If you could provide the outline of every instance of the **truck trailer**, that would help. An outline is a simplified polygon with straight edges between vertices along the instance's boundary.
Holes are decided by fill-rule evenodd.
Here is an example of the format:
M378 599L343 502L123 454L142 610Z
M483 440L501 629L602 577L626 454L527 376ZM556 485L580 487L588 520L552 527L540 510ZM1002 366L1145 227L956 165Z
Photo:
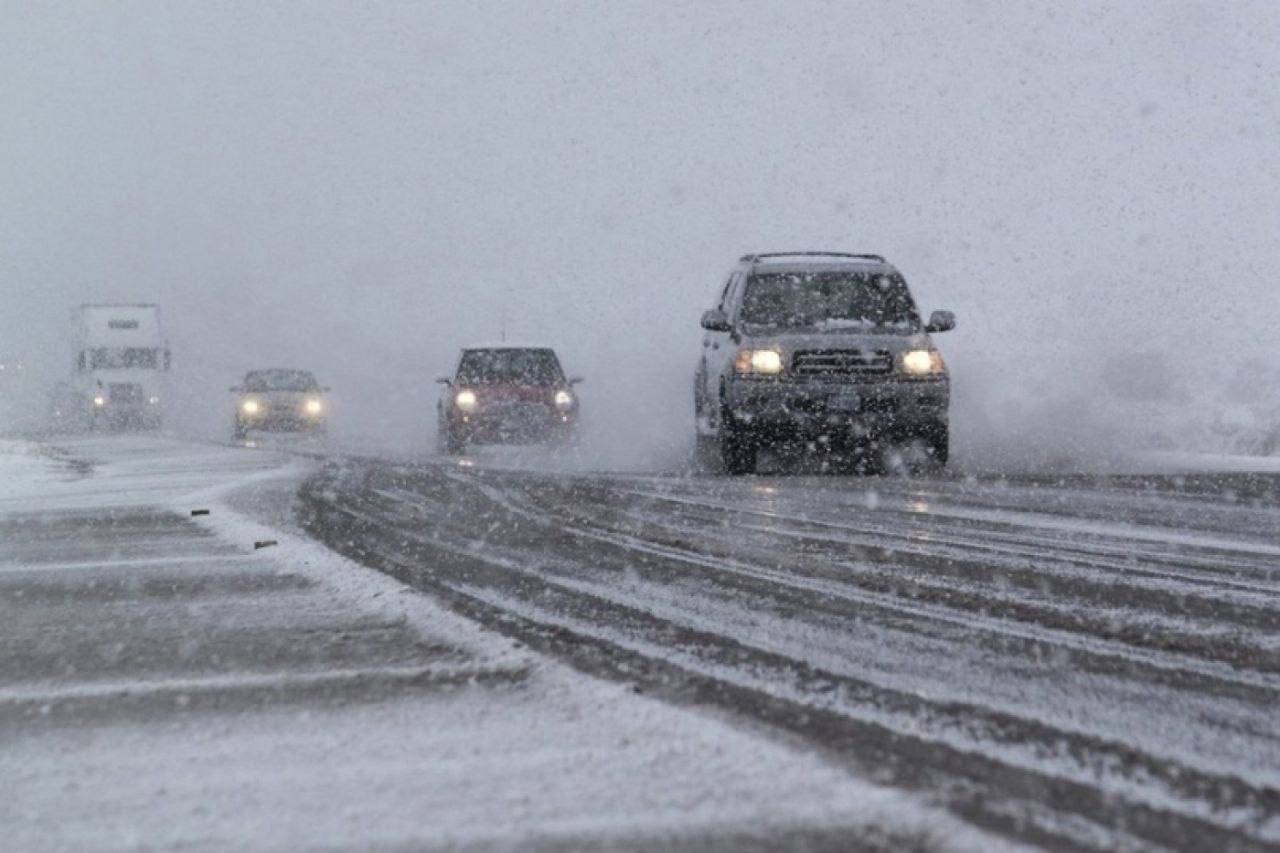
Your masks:
M166 390L165 376L171 364L170 352L162 330L159 305L134 302L130 304L88 304L80 306L75 312L76 346L72 402L82 423L89 429L155 429L163 425Z

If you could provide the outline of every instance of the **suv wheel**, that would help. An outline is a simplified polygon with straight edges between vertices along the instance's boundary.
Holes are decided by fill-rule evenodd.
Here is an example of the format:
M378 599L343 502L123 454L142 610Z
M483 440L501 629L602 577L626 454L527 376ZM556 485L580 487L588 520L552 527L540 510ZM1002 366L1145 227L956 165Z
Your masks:
M694 473L719 473L722 467L720 458L718 441L715 436L699 434L695 435L693 455L691 462Z
M923 434L933 466L939 469L945 467L949 458L949 425L945 423L939 423Z
M949 427L944 423L928 426L903 439L885 446L879 456L884 473L899 475L929 474L939 472L946 466L949 454Z
M452 455L458 455L465 452L466 442L459 437L450 429L446 427L439 430L438 447L438 451L443 454Z
M757 445L754 439L747 431L733 428L723 419L720 434L720 457L726 473L736 476L755 473L757 464Z

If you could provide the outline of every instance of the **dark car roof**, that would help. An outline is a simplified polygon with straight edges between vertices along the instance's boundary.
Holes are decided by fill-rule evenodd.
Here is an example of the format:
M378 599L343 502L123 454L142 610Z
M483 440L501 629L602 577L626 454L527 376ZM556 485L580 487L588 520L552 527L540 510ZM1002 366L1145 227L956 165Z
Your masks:
M796 274L830 272L847 272L892 274L898 271L888 262L869 260L821 261L807 260L791 260L793 261L757 262L751 265L752 273L777 274Z
M268 368L266 369L258 369L249 371L245 374L245 378L291 377L301 377L313 379L315 378L314 374L310 371L306 370L289 368Z
M306 370L286 368L271 368L248 371L242 383L246 389L255 390L261 393L274 391L302 393L319 391L320 387L314 374Z
M505 350L513 350L524 351L533 350L540 351L545 350L554 351L553 347L540 344L526 344L497 343L493 344L482 344L466 346L460 350L464 353L474 351Z

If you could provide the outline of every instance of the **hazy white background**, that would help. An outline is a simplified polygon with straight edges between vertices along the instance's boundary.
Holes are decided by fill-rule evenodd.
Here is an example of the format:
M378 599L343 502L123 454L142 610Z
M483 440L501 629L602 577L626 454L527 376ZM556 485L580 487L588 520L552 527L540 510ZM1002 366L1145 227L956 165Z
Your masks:
M1276 339L1280 315L1280 6L1272 2L968 3L201 3L0 3L0 357L28 363L27 389L66 372L69 309L84 300L162 302L175 356L179 427L223 436L230 418L226 387L253 365L312 366L334 388L341 434L410 450L430 446L436 385L458 345L497 337L504 309L510 336L556 344L571 372L585 375L591 451L606 465L666 464L685 450L691 429L690 378L701 338L696 319L733 259L746 250L825 248L883 252L903 269L925 310L955 309L960 329L939 339L955 375L957 454L975 464L1059 455L1083 457L1121 445L1222 446L1251 442L1280 413ZM8 380L9 409L22 392Z

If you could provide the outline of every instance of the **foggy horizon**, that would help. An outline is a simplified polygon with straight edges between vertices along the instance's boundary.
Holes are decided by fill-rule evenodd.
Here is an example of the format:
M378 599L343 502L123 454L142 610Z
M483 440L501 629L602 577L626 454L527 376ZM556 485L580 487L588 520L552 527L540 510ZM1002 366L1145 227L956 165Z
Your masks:
M737 256L748 251L822 249L880 252L903 271L924 311L955 310L959 329L937 339L954 375L957 462L983 465L1045 460L1044 441L1084 457L1128 444L1231 452L1233 439L1205 432L1221 409L1250 429L1277 414L1271 326L1279 313L1280 170L1274 160L1280 10L1260 2L1219 10L1196 3L1018 9L977 2L849 9L835 4L533 6L155 5L108 6L5 3L0 48L4 213L0 223L0 358L25 360L39 394L69 371L69 313L79 302L152 301L161 305L175 361L174 427L194 435L223 436L230 420L226 387L254 366L308 367L334 388L336 433L352 440L421 451L431 446L437 385L461 345L507 337L555 345L569 372L584 375L585 452L602 464L645 468L682 459L692 442L691 381L701 335L696 321Z

